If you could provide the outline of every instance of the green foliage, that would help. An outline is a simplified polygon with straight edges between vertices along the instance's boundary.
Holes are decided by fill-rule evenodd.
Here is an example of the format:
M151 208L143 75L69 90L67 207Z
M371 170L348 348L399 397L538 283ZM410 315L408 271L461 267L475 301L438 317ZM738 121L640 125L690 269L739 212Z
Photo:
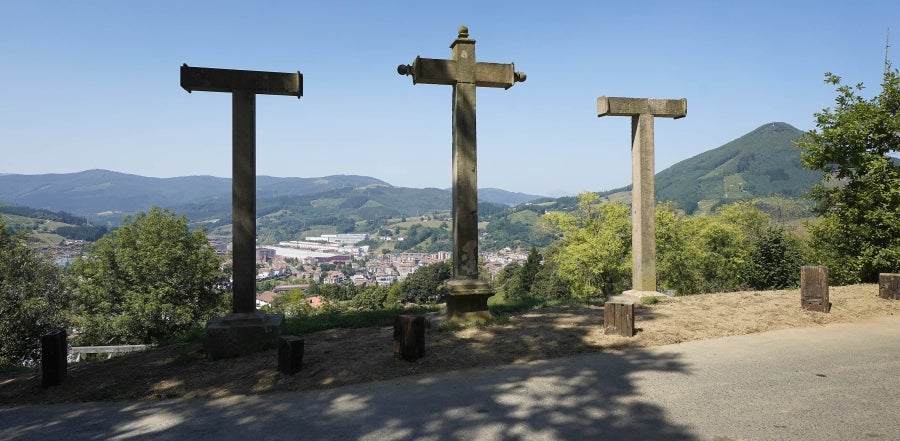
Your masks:
M27 246L25 235L9 235L4 222L0 217L0 365L30 365L39 361L41 346L40 338L45 333L58 330L68 331L68 318L69 297L64 285L64 275L58 267Z
M678 295L708 292L722 292L740 289L746 285L747 269L752 249L770 223L770 217L759 209L755 200L721 206L711 215L687 217L671 203L657 205L656 212L657 256L658 284L661 289L674 290Z
M86 241L91 242L98 240L108 232L107 228L103 226L82 225L80 226L63 226L56 228L54 232L59 235L69 239Z
M507 247L516 248L545 247L551 243L554 238L550 232L542 228L541 217L544 211L541 206L531 205L526 205L518 207L510 208L503 212L491 217L488 224L484 230L484 235L481 240L480 247L486 250L493 250Z
M75 278L77 307L74 322L80 333L79 344L131 344L154 343L163 338L185 332L215 314L223 312L227 297L221 292L227 276L220 268L221 262L201 231L190 232L186 217L178 217L171 211L154 207L149 212L126 218L122 226L102 238L90 249L86 258L77 260L72 268Z
M388 298L389 288L384 286L367 286L360 289L350 302L348 306L353 309L358 310L376 310L384 308L386 302Z
M656 304L660 302L659 298L655 296L649 296L641 298L641 301L643 305L652 305Z
M500 289L505 299L512 300L527 298L531 296L531 291L538 273L541 267L541 261L542 257L536 248L532 247L526 260L523 264L511 263L504 267L500 272L495 283Z
M399 251L403 251L415 249L424 252L449 251L452 247L452 233L448 230L440 227L432 228L417 223L410 227L404 240L395 243L395 249Z
M444 281L449 279L452 275L452 267L449 261L444 261L426 265L409 274L402 283L403 301L421 304L431 304L439 302L443 297L440 287Z
M747 268L746 282L752 289L765 290L793 288L799 286L800 268L803 264L803 258L802 245L799 239L780 228L769 228L763 235L756 240L750 253Z
M550 229L561 236L558 252L548 257L556 266L557 275L570 285L574 296L581 299L596 296L608 296L622 291L630 285L631 259L631 229L628 217L630 207L619 203L610 203L598 204L599 197L593 193L584 193L579 196L579 201L576 209L573 213L552 212L545 215L544 220Z
M572 297L572 290L570 284L565 280L559 276L558 267L554 259L549 257L558 251L558 246L552 245L545 250L546 258L540 266L530 290L530 297L535 298L544 299L548 301L570 300Z
M655 211L656 221L656 233L657 283L661 289L673 290L678 294L692 294L701 292L705 283L700 264L696 257L700 254L700 243L692 237L694 228L687 216L672 203L668 202L657 206Z
M283 314L287 317L304 316L313 314L313 309L309 304L303 290L299 288L295 288L285 292L275 298L271 305L263 308L268 313L279 313Z
M843 84L840 77L827 72L825 82L836 86L837 95L834 109L827 108L815 114L817 129L807 132L797 144L802 149L801 156L804 166L822 172L825 181L836 181L836 185L818 185L810 195L817 203L815 209L822 221L810 227L815 262L828 266L831 280L836 284L877 281L879 272L895 272L900 266L900 166L889 155L900 152L900 72L886 68L880 93L868 100L858 94L864 89L861 83L854 86Z

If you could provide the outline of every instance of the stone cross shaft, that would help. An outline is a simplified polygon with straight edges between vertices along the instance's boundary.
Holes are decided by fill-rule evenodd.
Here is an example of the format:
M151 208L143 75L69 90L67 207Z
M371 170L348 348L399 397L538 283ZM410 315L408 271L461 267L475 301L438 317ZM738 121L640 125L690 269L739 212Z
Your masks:
M687 115L687 99L659 99L606 97L598 97L598 117L609 116L632 116L632 216L633 290L637 292L656 292L655 190L654 173L654 117L682 118Z
M459 30L458 38L450 45L452 59L433 59L416 57L412 65L399 65L398 74L411 76L414 84L437 84L453 86L452 123L452 206L453 228L453 275L455 279L478 280L478 242L476 132L476 87L511 88L515 82L524 82L526 77L524 73L514 71L514 63L506 64L476 62L475 51L475 40L469 38L468 29L463 25Z
M256 312L256 252L256 172L255 99L257 94L302 96L302 74L219 69L190 67L185 64L181 67L180 78L181 87L189 92L196 91L223 92L232 94L232 163L233 247L233 314L247 314Z

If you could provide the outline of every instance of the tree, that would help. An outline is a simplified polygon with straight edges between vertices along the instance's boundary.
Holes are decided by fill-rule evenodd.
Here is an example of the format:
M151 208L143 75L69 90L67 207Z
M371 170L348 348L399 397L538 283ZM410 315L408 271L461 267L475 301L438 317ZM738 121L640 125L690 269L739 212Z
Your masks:
M313 311L312 307L310 306L302 289L298 288L294 288L275 298L273 302L270 306L263 308L269 313L282 313L288 317L307 316L312 315Z
M748 259L746 281L750 288L764 290L792 288L799 286L800 276L800 268L804 262L800 240L778 227L770 228L755 242Z
M497 279L497 283L503 291L504 297L509 300L520 299L531 296L531 292L533 284L541 266L541 256L535 247L532 247L526 260L522 265L514 262L507 265L499 272Z
M122 226L103 237L89 250L86 258L77 260L73 266L76 288L77 309L74 322L80 333L80 344L129 344L154 343L163 338L187 331L214 315L224 312L227 298L222 291L226 279L220 261L202 231L190 231L186 217L178 217L169 210L153 207L149 212L126 218Z
M770 217L759 209L757 201L743 201L719 207L712 215L687 217L670 203L657 205L656 216L658 285L664 289L673 289L678 294L692 294L704 292L723 292L742 288L746 285L747 267L751 250L771 222Z
M5 222L0 217L0 365L32 365L40 359L41 344L40 339L43 334L57 330L68 331L68 316L69 298L65 288L64 275L60 268L27 246L25 234L12 235L8 232Z
M452 268L449 261L444 261L430 264L419 268L415 271L407 276L403 283L403 290L405 293L404 301L419 303L437 303L444 297L440 289L443 282L451 277L452 272Z
M521 297L522 289L519 276L523 266L515 262L512 262L503 267L499 272L494 282L494 283L502 292L504 298L510 300Z
M376 310L384 308L386 302L388 298L389 288L384 286L365 286L358 290L358 292L349 303L349 306L358 310Z
M631 229L628 216L630 207L620 203L608 203L598 204L600 198L594 193L584 193L579 196L578 204L574 213L551 212L544 215L544 221L549 228L562 237L558 251L551 258L557 266L558 275L572 287L574 297L585 298L599 295L608 296L622 291L630 287L631 259Z
M805 167L823 172L823 178L827 185L817 185L809 196L816 201L815 211L820 215L820 222L810 227L811 241L818 263L828 266L831 278L836 284L877 281L879 272L893 272L900 268L900 167L897 160L888 156L900 152L900 73L887 65L884 73L881 92L868 100L858 94L864 89L862 82L852 86L844 84L838 75L825 73L825 82L836 87L835 107L815 113L817 128L806 133L796 144L802 149L801 160Z

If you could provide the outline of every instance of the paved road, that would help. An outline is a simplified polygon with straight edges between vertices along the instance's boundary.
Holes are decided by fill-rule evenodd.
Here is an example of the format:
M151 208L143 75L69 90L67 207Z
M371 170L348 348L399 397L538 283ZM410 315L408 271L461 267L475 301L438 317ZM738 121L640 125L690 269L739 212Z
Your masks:
M389 440L412 439L441 440L599 440L900 440L900 317L887 317L863 323L833 325L687 343L619 354L597 354L484 370L476 370L345 387L328 391L274 394L262 396L127 403L98 403L26 407L0 409L0 440L145 439L176 440Z

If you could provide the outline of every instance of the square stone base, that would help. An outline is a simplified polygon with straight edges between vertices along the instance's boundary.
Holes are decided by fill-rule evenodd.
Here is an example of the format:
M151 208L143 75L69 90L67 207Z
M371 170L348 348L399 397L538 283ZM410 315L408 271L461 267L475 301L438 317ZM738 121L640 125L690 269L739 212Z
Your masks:
M276 348L282 331L284 319L282 314L268 315L258 310L252 313L232 313L220 318L213 319L207 322L204 346L208 359L213 360L234 357Z
M487 299L496 294L487 281L467 279L452 279L445 282L443 288L446 294L447 316L447 321L458 323L468 323L487 320L493 318L488 310Z

